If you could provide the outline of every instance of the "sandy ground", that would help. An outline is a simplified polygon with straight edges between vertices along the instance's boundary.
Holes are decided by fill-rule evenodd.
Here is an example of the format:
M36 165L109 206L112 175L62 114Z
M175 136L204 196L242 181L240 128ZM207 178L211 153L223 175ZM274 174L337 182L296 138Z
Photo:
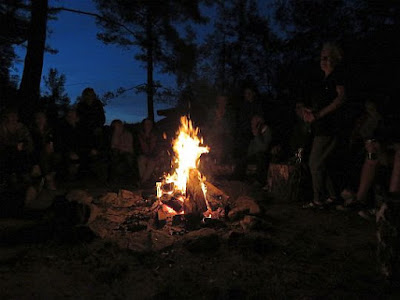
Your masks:
M354 214L330 210L303 210L300 203L274 199L258 189L247 187L263 209L262 218L271 226L262 229L263 237L259 238L256 232L246 234L240 238L221 236L219 242L208 249L194 251L179 243L160 252L140 253L122 249L86 232L67 239L49 233L47 229L26 220L0 219L0 230L2 234L13 231L24 238L1 244L0 253L0 299L279 299L283 298L302 299L400 299L400 290L389 286L379 275L376 258L375 223L367 221Z

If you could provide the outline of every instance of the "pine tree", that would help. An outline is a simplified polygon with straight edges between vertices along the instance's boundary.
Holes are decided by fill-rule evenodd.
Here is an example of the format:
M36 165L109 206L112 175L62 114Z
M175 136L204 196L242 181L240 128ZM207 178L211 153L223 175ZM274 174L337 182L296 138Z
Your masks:
M194 0L183 1L175 0L159 0L149 1L145 0L127 1L105 0L96 0L98 9L104 17L98 21L105 31L98 34L98 38L107 43L114 43L122 46L131 47L136 47L140 50L139 54L135 56L135 59L144 62L147 70L147 82L146 87L148 110L148 118L154 119L154 113L153 102L155 91L155 86L153 76L154 70L154 66L161 66L161 71L174 73L182 72L187 68L195 63L189 61L194 57L189 54L188 50L192 50L192 46L185 43L185 39L181 37L177 25L190 21L197 22L204 22L205 20L200 13L199 6L200 0Z

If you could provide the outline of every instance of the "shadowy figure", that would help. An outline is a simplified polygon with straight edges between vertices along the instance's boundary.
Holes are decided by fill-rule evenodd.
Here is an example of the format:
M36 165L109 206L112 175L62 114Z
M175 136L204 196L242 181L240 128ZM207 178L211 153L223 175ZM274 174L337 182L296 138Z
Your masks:
M141 125L141 129L138 137L140 146L140 154L138 158L138 165L140 177L140 183L143 184L147 183L150 180L153 173L159 160L159 150L157 147L157 142L158 138L155 132L154 127L154 122L150 119L147 118L142 121Z
M18 179L29 180L29 177L32 165L32 158L33 144L31 135L27 127L23 124L19 122L18 114L16 110L8 109L4 113L0 128L0 149L1 167L2 171L8 179L12 179L15 183Z
M216 104L209 112L204 132L205 142L211 148L210 155L215 163L219 164L229 162L232 155L233 141L232 132L233 118L232 113L227 106L228 102L227 96L223 95L218 95L216 98Z
M31 131L33 142L34 147L33 154L33 163L35 167L39 168L41 174L46 180L46 187L55 190L56 188L55 183L55 179L57 163L58 159L54 148L54 130L49 126L47 121L47 117L45 113L40 111L40 112L35 113L34 119L34 123Z
M55 145L56 152L60 153L62 158L63 170L63 175L70 179L70 180L75 179L78 174L80 167L80 162L82 149L82 141L84 137L82 131L82 129L79 123L79 118L76 110L71 108L67 112L57 131Z
M253 135L252 133L251 122L253 116L258 115L263 112L263 106L261 101L257 97L256 89L251 87L245 87L243 94L243 101L240 107L240 110L238 114L238 120L236 133L235 150L235 158L237 162L234 173L234 178L241 180L245 178L246 168L243 164L243 157L246 157L246 152Z
M376 139L378 132L382 130L383 124L383 116L378 111L377 106L372 100L366 100L364 107L364 112L356 121L355 125L351 133L347 161L347 184L341 194L346 198L353 197L355 192L358 188L361 170L364 163L365 153L365 141Z
M4 216L19 215L22 211L24 203L25 192L31 182L32 157L33 145L31 136L27 127L18 121L18 114L16 110L8 109L4 112L0 127L0 215Z
M135 163L133 144L133 139L132 135L125 127L121 120L113 120L110 126L112 131L111 138L111 159L109 179L110 181L114 182L121 177L126 178L132 179L137 167Z
M339 129L341 124L340 116L338 116L338 110L343 104L345 100L345 91L344 74L338 66L342 59L341 51L335 44L329 43L325 43L321 52L320 66L324 74L321 96L315 100L311 109L306 108L304 114L304 119L306 122L313 123L314 135L311 152L309 160L309 165L312 177L313 189L314 196L312 201L304 206L305 208L317 206L336 201L337 193L332 178L332 169L328 162L333 159L338 140Z
M105 144L103 130L103 126L105 122L105 115L102 103L97 97L93 89L91 88L85 88L83 91L79 102L76 109L78 114L83 135L82 146L81 165L81 169L92 172L101 180L106 180L107 172L107 167L105 163L106 156L105 149Z
M254 115L251 121L251 124L253 137L248 147L247 154L247 164L252 162L256 164L256 169L257 181L264 185L266 182L268 166L268 154L270 147L272 138L272 134L270 129L265 123L264 119L258 115Z

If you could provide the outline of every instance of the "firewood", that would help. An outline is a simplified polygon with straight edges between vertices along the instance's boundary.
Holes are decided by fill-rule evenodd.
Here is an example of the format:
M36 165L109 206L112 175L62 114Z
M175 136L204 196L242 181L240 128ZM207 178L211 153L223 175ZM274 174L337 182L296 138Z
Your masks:
M204 213L207 209L207 205L205 197L201 186L200 175L199 170L194 169L189 172L189 179L187 183L187 187L186 198L184 206L185 213L200 214Z
M212 210L213 211L219 208L220 207L224 207L228 205L229 197L229 196L219 189L216 186L209 182L205 183L207 190L207 199L210 206Z

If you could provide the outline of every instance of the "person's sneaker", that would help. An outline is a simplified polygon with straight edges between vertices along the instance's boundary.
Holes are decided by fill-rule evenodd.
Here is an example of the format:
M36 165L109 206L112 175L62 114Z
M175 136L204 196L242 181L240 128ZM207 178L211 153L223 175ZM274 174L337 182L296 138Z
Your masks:
M337 204L338 201L337 198L332 197L328 197L323 204L325 205L323 206L330 207L331 207Z
M364 219L368 221L373 221L375 216L376 211L374 210L376 209L364 209L366 210L362 210L358 211L358 215Z
M306 209L309 208L317 208L322 209L323 207L323 203L319 201L312 201L308 203L307 203L302 206L302 208Z

